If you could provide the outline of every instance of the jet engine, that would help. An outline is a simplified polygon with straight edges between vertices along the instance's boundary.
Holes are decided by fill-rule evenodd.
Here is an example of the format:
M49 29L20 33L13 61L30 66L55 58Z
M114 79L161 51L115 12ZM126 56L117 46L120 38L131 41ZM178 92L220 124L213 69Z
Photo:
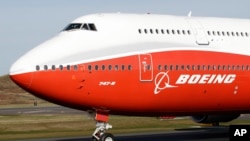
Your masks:
M195 122L200 123L210 124L211 123L215 125L218 125L220 121L221 122L228 122L233 120L239 117L241 115L239 114L226 114L224 115L200 115L192 116L192 120Z

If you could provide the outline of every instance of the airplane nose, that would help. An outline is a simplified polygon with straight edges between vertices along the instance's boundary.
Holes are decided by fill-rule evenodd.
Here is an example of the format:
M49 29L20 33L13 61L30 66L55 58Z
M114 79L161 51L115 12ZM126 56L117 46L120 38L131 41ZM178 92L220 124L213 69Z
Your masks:
M26 71L24 66L26 65L21 63L20 62L19 60L13 64L10 69L9 75L13 82L14 82L21 87L25 89L25 88L29 88L30 87L33 75L34 74L30 71Z
M31 85L33 74L32 72L27 72L29 73L14 74L13 75L11 74L9 75L13 82L14 82L21 87L25 89L30 87Z

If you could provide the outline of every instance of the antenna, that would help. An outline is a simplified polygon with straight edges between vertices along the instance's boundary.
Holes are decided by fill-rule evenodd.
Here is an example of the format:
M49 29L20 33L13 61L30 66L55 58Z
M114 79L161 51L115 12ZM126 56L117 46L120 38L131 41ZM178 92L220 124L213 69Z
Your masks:
M192 11L189 11L188 16L189 17L193 16L192 15Z

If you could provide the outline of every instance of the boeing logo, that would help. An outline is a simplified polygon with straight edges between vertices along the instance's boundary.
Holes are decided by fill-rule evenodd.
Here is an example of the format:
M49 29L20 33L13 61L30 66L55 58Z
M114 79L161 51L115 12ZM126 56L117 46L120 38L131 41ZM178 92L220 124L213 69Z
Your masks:
M170 85L170 80L168 74L168 72L161 72L157 74L155 78L155 87L154 94L158 94L159 93L163 90L167 88L172 88L177 86Z
M178 87L177 85L186 84L229 84L233 83L236 78L236 74L202 74L204 75L199 74L195 74L191 75L187 74L182 74L180 75L175 83L175 85L171 85L170 82L170 78L168 74L168 72L160 72L156 75L155 80L155 85L154 94L158 94L163 90L167 88L171 88Z
M180 75L176 82L176 84L220 84L225 83L223 84L228 84L232 83L235 79L236 78L236 74L206 74L200 75L202 74L195 74L191 75L187 74L182 74L184 75Z

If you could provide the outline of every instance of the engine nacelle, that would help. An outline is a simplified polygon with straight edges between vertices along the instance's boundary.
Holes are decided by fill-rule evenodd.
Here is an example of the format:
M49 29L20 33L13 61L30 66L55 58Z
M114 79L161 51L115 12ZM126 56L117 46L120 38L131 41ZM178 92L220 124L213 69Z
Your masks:
M199 123L203 123L207 124L212 123L227 122L231 121L239 117L241 115L239 114L226 114L224 115L204 115L196 116L192 116L192 120L195 122Z

